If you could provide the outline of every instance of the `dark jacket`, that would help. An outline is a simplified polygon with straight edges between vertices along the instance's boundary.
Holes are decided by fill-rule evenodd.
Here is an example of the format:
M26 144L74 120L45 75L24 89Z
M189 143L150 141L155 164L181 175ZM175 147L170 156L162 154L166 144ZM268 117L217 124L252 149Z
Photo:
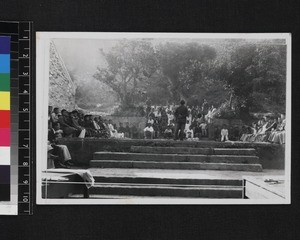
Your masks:
M186 118L188 115L188 110L186 106L184 105L182 105L178 107L175 111L174 115L176 119L176 122L179 123L184 123L186 122Z

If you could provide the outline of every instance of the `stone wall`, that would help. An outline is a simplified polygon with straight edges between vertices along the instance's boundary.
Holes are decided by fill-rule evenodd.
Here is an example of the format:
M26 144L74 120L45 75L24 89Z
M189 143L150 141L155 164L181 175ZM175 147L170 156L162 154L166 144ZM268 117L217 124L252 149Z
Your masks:
M71 78L66 67L55 46L53 42L50 42L50 48L49 71L49 105L55 107L59 107L60 109L73 110L76 108L75 99L75 92L76 88L74 83Z

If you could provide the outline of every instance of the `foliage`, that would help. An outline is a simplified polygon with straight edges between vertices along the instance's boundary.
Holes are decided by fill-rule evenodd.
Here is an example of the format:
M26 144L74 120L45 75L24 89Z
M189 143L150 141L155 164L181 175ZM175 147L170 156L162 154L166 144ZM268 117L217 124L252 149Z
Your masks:
M158 47L158 56L162 74L165 76L165 79L169 85L169 89L173 99L178 101L182 99L188 100L189 97L198 94L210 84L212 80L209 76L214 64L214 60L216 56L216 52L215 49L207 45L200 45L196 43L178 44L180 43L167 43Z
M224 74L227 85L231 90L235 97L239 98L240 106L245 112L254 111L279 111L284 112L285 104L286 64L285 66L286 56L285 46L281 45L244 45L237 48L231 55L230 64L226 63L221 67L225 70L227 66L227 73Z
M110 87L118 97L121 104L118 110L119 114L130 114L138 115L137 106L149 103L156 105L165 105L173 103L178 103L180 99L185 99L189 105L201 105L204 97L210 104L219 107L218 116L228 118L249 117L249 112L284 112L285 106L286 65L286 50L285 45L280 45L269 42L251 43L244 41L224 41L224 45L209 45L190 42L188 43L166 42L158 44L145 40L124 40L118 44L107 53L101 52L108 66L98 68L94 78Z
M149 42L143 41L134 41L124 40L114 47L110 52L106 53L102 50L101 53L104 57L107 63L107 67L102 68L98 67L97 72L94 76L96 79L106 84L116 92L122 105L127 106L133 106L135 102L141 98L145 90L144 81L147 81L157 69L158 64L153 47Z

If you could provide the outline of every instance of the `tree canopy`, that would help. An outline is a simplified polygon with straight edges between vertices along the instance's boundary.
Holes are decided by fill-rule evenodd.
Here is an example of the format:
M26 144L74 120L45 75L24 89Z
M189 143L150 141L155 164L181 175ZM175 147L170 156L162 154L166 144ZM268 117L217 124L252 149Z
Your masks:
M203 44L192 42L185 43L171 42L165 42L158 44L145 40L123 40L108 52L100 51L106 62L106 66L98 67L94 77L111 88L118 96L121 107L132 107L147 103L160 104L164 105L177 102L181 99L185 99L189 105L201 104L204 97L212 104L219 106L224 102L228 102L231 109L248 113L252 111L259 112L267 111L274 112L284 112L285 106L286 60L286 45L266 44L258 44L243 42L239 44L228 41L222 46Z

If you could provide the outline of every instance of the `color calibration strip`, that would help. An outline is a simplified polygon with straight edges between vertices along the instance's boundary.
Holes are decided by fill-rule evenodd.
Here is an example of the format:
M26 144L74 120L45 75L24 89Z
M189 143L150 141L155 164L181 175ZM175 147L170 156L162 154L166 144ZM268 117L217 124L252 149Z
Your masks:
M1 94L8 91L10 94L10 103L5 103L0 95L0 110L4 105L8 105L8 119L4 121L5 117L0 116L1 126L8 125L10 132L10 146L9 144L10 153L6 152L0 153L0 166L4 158L8 154L10 158L5 158L9 168L7 177L9 181L2 180L4 176L0 171L0 184L6 182L10 183L8 190L7 200L0 200L0 214L11 215L28 215L32 214L32 186L31 182L32 166L32 140L30 139L31 133L31 118L30 114L32 109L31 102L33 97L30 93L30 88L32 79L31 74L31 40L32 32L31 28L32 22L27 21L23 22L16 21L6 22L0 21L0 36L10 37L10 68L9 85L3 83L5 82L0 80L0 88L6 90L4 91L0 90ZM1 131L0 136L1 141L0 146L2 143L2 135L3 135ZM6 191L0 190L0 195ZM3 79L1 74L0 79Z
M10 36L0 36L0 201L10 201L10 169L11 159L10 155L11 151L10 128L10 43Z

